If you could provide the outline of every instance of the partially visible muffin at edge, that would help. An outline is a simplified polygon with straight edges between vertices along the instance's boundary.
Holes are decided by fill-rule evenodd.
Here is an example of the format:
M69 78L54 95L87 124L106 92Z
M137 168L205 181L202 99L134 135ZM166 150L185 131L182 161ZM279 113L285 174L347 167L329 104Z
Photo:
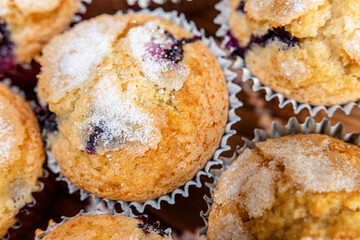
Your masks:
M29 105L19 96L14 93L7 87L0 82L0 151L1 149L0 159L0 237L3 237L11 226L15 223L15 216L22 207L33 200L32 192L39 190L37 180L42 174L42 165L45 159L43 144L38 123Z
M360 8L360 2L353 0L339 1L322 0L310 1L280 0L232 0L229 20L231 34L238 40L240 48L240 55L244 54L246 65L254 75L258 77L263 84L269 86L274 90L301 103L307 103L313 105L323 105L328 106L338 104L344 104L359 100L360 90L360 27L359 29L360 19L357 13Z
M208 240L219 239L350 239L360 239L360 148L325 135L313 134L306 135L298 134L299 135L286 136L255 143L255 149L247 149L231 164L230 168L223 173L214 193L214 202L211 208L209 219Z
M43 105L48 104L51 111L55 113L59 131L48 134L52 150L63 174L77 186L97 196L119 200L134 201L144 201L156 198L172 191L189 181L212 157L223 135L228 113L228 95L224 74L212 53L200 40L170 21L150 16L129 14L112 16L103 15L77 25L70 31L54 38L44 49L40 62L42 67L38 85L38 97Z
M166 235L164 231L158 228L158 226L154 226L141 219L137 219L123 216L105 215L87 215L85 216L80 216L65 222L59 226L54 226L54 229L48 233L38 230L36 233L36 239L49 240L72 239L74 240L79 239L83 240L121 239L136 239L140 240L147 239L151 240L172 239L171 237ZM49 227L52 228L51 224Z
M42 46L50 40L55 35L65 30L70 24L73 19L74 15L79 9L79 4L81 0L54 0L50 1L44 0L1 0L0 5L0 60L13 57L15 62L19 63L28 62L39 56Z

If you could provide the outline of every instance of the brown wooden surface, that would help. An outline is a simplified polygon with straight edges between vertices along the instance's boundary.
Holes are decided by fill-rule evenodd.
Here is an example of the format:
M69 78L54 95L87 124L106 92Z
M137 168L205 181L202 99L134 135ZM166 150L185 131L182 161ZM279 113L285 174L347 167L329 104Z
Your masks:
M282 123L286 123L290 117L296 116L302 123L309 115L308 111L304 110L299 114L294 114L292 106L288 106L283 109L279 109L277 99L270 102L264 102L264 93L256 93L252 92L250 83L245 84L241 84L238 77L237 82L243 87L243 91L237 96L245 105L236 111L242 120L234 126L238 134L230 139L234 151L236 146L242 146L241 136L251 139L255 128L269 129L272 121L276 120ZM198 233L199 229L204 225L202 220L199 215L200 211L207 211L206 205L203 199L204 194L209 194L206 187L199 189L193 186L190 191L190 196L186 198L177 196L175 205L170 205L166 203L162 204L161 210L157 210L147 207L146 212L151 215L151 219L160 219L162 226L171 227L179 236L185 232L195 233L183 235L182 239L194 239ZM184 1L180 4L175 4L169 3L164 6L166 10L178 10L185 13L189 20L194 20L198 26L204 28L208 36L214 36L216 29L219 27L213 23L213 19L218 13L214 8L215 0L194 0L194 2L188 2ZM70 216L78 212L86 204L78 201L78 194L68 195L66 186L58 183L56 197L47 213L48 218L55 218L57 221L61 215ZM126 10L128 7L124 0L94 0L93 4L89 6L86 16L88 18L104 13L113 13L119 10ZM342 111L338 110L331 119L332 124L337 124L340 120L344 123L346 132L359 132L360 126L360 110L356 107L350 116L346 116ZM318 121L327 116L324 112L321 112L314 118ZM210 179L203 178L204 182ZM229 157L233 152L228 152ZM151 8L157 7L153 4Z

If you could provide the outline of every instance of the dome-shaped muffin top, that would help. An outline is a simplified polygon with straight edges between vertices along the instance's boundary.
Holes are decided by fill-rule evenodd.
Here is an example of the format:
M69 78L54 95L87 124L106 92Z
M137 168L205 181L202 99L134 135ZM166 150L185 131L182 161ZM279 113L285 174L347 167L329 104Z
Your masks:
M1 49L0 58L10 58L12 54L16 62L30 62L33 58L38 56L43 45L51 39L55 35L65 30L69 25L73 19L74 14L79 10L79 4L81 0L23 0L0 0L0 51ZM7 32L5 36L3 32Z
M133 240L131 239L144 240L153 240L172 239L171 237L166 235L163 230L159 229L158 226L148 224L147 221L141 218L137 219L123 216L105 215L86 215L84 216L80 216L65 222L45 235L43 231L37 231L36 234L37 239L48 240L57 240L70 239L75 240L79 239L84 240L123 239Z
M15 216L24 205L32 201L32 192L38 190L37 180L42 174L42 167L45 157L43 144L38 123L29 105L19 96L14 93L7 87L0 82L0 177L0 237L5 235L7 231L15 222Z
M360 239L360 148L325 135L315 134L304 135L298 134L264 141L256 143L254 149L246 149L231 165L222 175L214 193L214 202L210 211L208 235L209 240L218 239L324 239Z
M359 99L360 87L360 20L358 13L360 2L356 0L337 1L323 0L308 1L288 0L232 0L229 20L231 33L239 42L239 53L245 56L246 65L263 84L269 86L274 90L283 94L288 98L293 98L299 102L315 105L324 105L345 104Z
M42 71L39 76L38 95L42 104L49 104L49 109L56 114L58 133L49 135L52 150L63 174L76 185L97 196L125 201L143 201L156 198L181 186L196 174L212 156L218 146L226 124L228 108L228 96L225 79L221 69L212 53L198 38L193 36L171 21L151 16L126 14L112 16L104 15L82 22L69 31L53 39L44 49L41 59Z

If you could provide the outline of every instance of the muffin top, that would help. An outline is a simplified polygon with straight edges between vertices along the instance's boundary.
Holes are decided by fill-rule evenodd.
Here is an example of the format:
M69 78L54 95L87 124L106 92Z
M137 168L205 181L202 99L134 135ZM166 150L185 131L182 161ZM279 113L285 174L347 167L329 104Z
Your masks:
M262 83L283 94L300 102L315 105L325 105L344 104L354 101L359 100L360 84L358 80L360 76L360 19L356 11L360 8L360 2L355 0L340 1L320 0L311 1L279 0L232 0L229 20L231 33L238 41L238 53L245 56L246 65Z
M27 203L32 201L32 192L38 190L37 180L42 174L42 165L45 159L43 146L38 123L28 104L19 96L14 93L6 86L0 83L0 148L1 152L0 159L0 209L3 209L0 213L0 236L4 236L10 226L14 224L15 220L15 216L20 208L21 208Z
M13 55L16 62L30 62L33 58L38 56L42 47L49 39L67 28L72 20L74 15L78 10L79 4L81 0L35 0L0 0L0 31L2 36L4 31L9 31L8 41L3 41L3 35L0 39L0 49L11 48L11 51L8 51L4 56L4 52L0 53L0 57L9 57L8 55Z
M45 235L43 231L37 230L36 235L37 239L47 240L78 239L84 240L123 239L153 240L172 239L156 226L151 225L147 223L146 219L137 219L123 216L105 215L87 215L85 216L80 216L65 222Z
M170 21L151 16L129 14L112 16L104 15L82 22L66 33L56 37L45 47L41 59L42 71L39 76L38 91L40 102L44 105L48 104L51 111L55 113L58 126L58 133L49 135L52 150L63 174L76 185L98 196L120 200L141 201L152 199L172 191L192 178L212 156L222 137L227 118L228 104L228 95L224 76L215 58L207 47L201 41Z
M230 168L223 173L214 193L214 202L211 208L208 233L209 239L302 239L307 237L311 238L332 239L352 239L360 237L360 151L358 147L330 137L325 135L315 134L304 135L300 134L270 139L263 142L255 143L254 149L247 149L231 164Z

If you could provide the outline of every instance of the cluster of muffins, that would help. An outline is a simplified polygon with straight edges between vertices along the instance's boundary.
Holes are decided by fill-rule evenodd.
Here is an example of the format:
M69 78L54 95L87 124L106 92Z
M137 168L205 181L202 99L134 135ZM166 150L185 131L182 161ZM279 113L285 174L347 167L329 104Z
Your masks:
M12 226L16 226L16 217L23 207L35 201L32 193L42 190L38 179L42 176L46 150L59 167L61 174L70 183L91 195L108 201L145 203L171 193L191 180L213 157L223 138L229 110L229 95L224 72L217 59L201 37L184 29L168 19L146 14L103 15L81 22L70 28L74 16L80 9L80 0L49 1L5 0L0 2L0 77L17 65L37 61L42 67L38 75L36 117L29 104L0 82L0 151L1 187L0 237L4 237ZM220 172L220 179L213 193L207 224L207 239L360 239L360 150L356 142L329 132L325 134L318 125L314 131L308 123L300 127L294 124L286 127L286 135L278 129L244 147L230 166ZM360 34L357 25L360 20L355 16L360 6L357 1L247 0L231 0L228 20L232 39L227 44L235 49L230 55L244 57L246 66L266 85L301 103L327 106L358 101L359 55ZM35 239L171 239L169 233L159 229L159 223L150 224L144 215L134 218L125 216L93 213L81 214L58 224L50 220L47 230L36 230Z
M115 15L103 15L77 24L69 30L58 34L68 28L80 2L76 0L46 2L16 1L1 1L1 35L2 61L12 64L27 63L35 59L41 66L37 87L38 105L35 109L39 124L27 103L5 86L0 85L4 103L1 107L0 131L4 173L2 177L3 212L0 221L1 236L5 236L8 230L16 221L15 217L24 205L33 201L32 192L40 190L36 180L42 175L42 166L45 159L43 141L40 133L39 122L42 128L45 140L63 174L71 183L95 196L114 200L143 202L155 199L173 191L192 179L212 157L224 133L229 108L227 87L224 74L215 56L201 40L201 36L195 36L169 20L157 17L137 14ZM154 225L150 225L143 219L139 220L117 216L102 215L98 216L84 216L65 222L49 233L37 233L39 238L48 239L121 238L125 236L138 239L153 239L170 238Z

